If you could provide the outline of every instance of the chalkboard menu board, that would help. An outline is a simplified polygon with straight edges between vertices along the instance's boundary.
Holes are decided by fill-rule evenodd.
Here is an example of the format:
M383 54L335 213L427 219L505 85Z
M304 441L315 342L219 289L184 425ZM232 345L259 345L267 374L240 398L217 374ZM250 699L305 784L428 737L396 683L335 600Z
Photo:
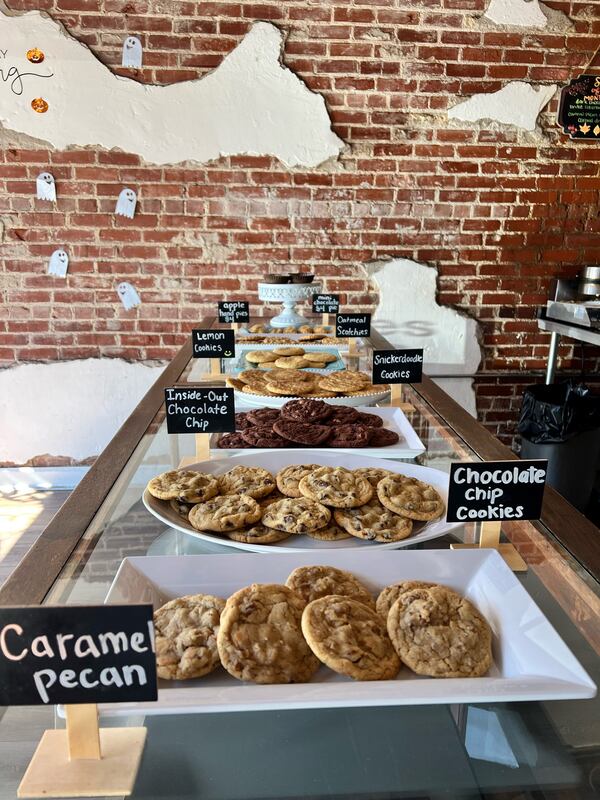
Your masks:
M90 607L76 606L7 607L0 609L0 706L25 705L99 703L114 703L128 701L152 701L157 699L156 666L154 646L153 610L151 605L103 605Z
M171 387L165 389L165 401L167 428L169 434L193 433L231 432L235 430L235 410L233 388L226 388Z
M600 143L600 75L583 74L570 82L568 86L562 89L558 115L558 122L564 133L569 135L571 139L585 139Z
M233 330L201 329L194 329L192 332L192 355L196 358L230 358L234 356L235 352L235 335Z
M339 295L329 294L317 294L312 296L312 312L318 314L333 314L338 312L340 303Z
M249 322L249 302L245 301L223 301L218 303L218 321L221 323L230 323Z
M421 382L423 363L423 349L399 349L397 350L379 350L373 351L373 362L372 381L373 385L386 384L416 383Z
M513 460L493 462L460 462L451 465L447 515L447 520L453 522L476 521L526 520L540 518L547 471L547 460Z
M335 336L341 338L370 337L371 313L357 314L336 314L335 325L336 329Z

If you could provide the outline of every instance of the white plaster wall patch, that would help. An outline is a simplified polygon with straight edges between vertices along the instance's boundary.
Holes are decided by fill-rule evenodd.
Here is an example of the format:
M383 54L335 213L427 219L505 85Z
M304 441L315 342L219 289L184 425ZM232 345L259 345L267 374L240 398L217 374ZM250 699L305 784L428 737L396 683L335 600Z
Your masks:
M50 363L23 364L0 371L0 461L11 461L20 464L39 454L65 455L80 460L100 453L161 372L164 366L131 363L121 359L103 358Z
M323 97L310 91L296 75L280 63L284 35L271 23L256 23L240 43L214 71L200 79L163 86L149 86L115 74L98 61L87 47L69 35L58 23L36 11L11 17L0 12L0 39L8 50L0 62L0 68L16 70L11 80L0 81L0 122L7 128L47 141L60 150L72 145L117 148L141 155L146 161L159 164L178 163L188 160L202 163L224 156L239 154L273 155L287 165L315 166L340 153L345 144L333 133ZM31 65L24 56L31 42L37 42L47 54L43 64ZM48 104L48 112L39 115L32 111L31 99L42 96Z
M138 306L141 305L141 301L137 291L133 285L127 282L121 282L117 288L117 293L125 309L129 310Z
M519 27L524 27L545 28L548 24L548 19L542 10L539 0L490 0L489 6L483 16L498 25L503 25Z
M382 334L396 346L410 348L424 348L425 371L431 375L471 375L475 373L481 360L481 352L476 321L451 308L439 305L436 298L437 288L437 270L409 259L394 259L384 262L374 262L365 266L379 294L379 304L373 315L372 323Z
M142 66L142 45L140 39L134 36L128 36L123 44L122 55L122 67L141 68Z
M54 275L60 277L66 277L69 263L69 257L66 251L62 249L56 249L51 255L49 261L47 273L50 275Z
M531 131L535 130L537 118L540 112L551 99L557 88L555 84L534 86L525 82L517 81L512 81L496 92L477 94L453 107L448 112L449 118L472 122L483 120L492 120Z
M115 214L123 216L130 219L134 219L137 201L137 195L135 191L129 188L125 188L120 193L118 197L115 210Z
M56 202L56 195L55 180L52 174L48 172L42 172L37 176L36 183L36 195L38 200L44 200L52 202Z

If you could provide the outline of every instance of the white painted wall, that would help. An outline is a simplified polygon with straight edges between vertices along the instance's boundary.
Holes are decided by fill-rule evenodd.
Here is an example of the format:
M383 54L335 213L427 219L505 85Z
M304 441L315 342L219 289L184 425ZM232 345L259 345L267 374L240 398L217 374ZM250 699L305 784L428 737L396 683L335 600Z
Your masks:
M476 94L449 109L448 118L472 122L476 122L480 120L491 120L521 128L525 130L534 131L539 113L550 100L557 89L557 85L553 84L536 86L522 81L512 81L496 92Z
M0 371L0 461L10 461L21 464L34 456L43 454L64 455L80 460L99 454L162 371L163 366L149 366L139 363L130 363L120 359L103 358L51 363L39 363L25 364Z
M548 24L548 19L544 13L538 0L491 0L487 8L484 17L497 24L502 25L518 27L524 27L545 28Z

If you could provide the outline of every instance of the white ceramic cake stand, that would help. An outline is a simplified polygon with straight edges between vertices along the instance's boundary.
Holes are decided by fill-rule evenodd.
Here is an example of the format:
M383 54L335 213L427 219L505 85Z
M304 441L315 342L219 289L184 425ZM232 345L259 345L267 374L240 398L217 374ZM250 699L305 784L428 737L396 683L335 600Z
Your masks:
M308 320L295 312L295 305L321 291L321 285L315 282L308 284L281 284L259 283L258 288L259 299L266 302L277 303L282 303L283 309L281 313L270 321L271 327L288 327L308 324Z

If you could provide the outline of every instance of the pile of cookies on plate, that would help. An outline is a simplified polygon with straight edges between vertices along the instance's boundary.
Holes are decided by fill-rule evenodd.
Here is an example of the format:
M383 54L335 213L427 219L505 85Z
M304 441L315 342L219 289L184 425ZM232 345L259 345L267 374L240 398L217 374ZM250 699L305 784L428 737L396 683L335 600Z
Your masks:
M250 326L248 329L250 333L265 333L269 331L278 333L309 334L313 333L318 334L327 334L333 332L333 326L316 325L312 326L307 324L296 327L292 326L274 329L267 324L256 323Z
M469 600L444 585L408 580L384 587L375 600L368 588L352 573L329 566L302 566L294 569L283 584L252 584L237 591L227 599L201 593L171 600L155 612L157 674L163 679L180 680L203 677L222 665L233 678L260 684L302 683L310 681L322 664L337 673L358 680L392 680L398 675L403 664L419 675L442 678L483 676L492 664L492 632L485 618Z
M355 408L343 405L330 405L323 401L307 398L287 401L280 409L265 408L235 413L236 432L221 434L217 442L217 447L225 449L311 447L346 448L384 447L396 444L400 438L397 433L384 427L382 418L376 414L359 411Z
M275 367L266 371L262 369L249 369L241 371L235 378L227 376L226 383L239 391L252 395L325 398L379 394L388 390L388 385L372 385L370 377L367 373L349 370L341 370L325 375L319 373L303 371L295 368L282 368Z
M152 496L165 501L197 531L219 534L237 542L248 544L274 544L294 535L306 534L315 539L331 541L354 537L371 542L388 543L402 541L411 535L414 521L430 521L441 517L445 511L444 502L434 487L417 479L383 469L370 467L350 470L340 466L333 467L314 464L298 464L285 467L275 475L263 468L239 465L220 475L184 470L169 471L150 480L147 489Z
M313 350L307 351L303 346L283 346L270 349L249 350L243 354L246 361L264 370L281 369L303 369L307 368L318 369L324 369L328 364L338 361L337 356L330 352L323 350Z
M255 334L236 336L236 343L240 344L244 343L259 344L277 344L277 345L310 343L317 344L336 344L341 346L348 343L348 339L329 336L322 334L296 334L295 337L281 335L273 336Z

